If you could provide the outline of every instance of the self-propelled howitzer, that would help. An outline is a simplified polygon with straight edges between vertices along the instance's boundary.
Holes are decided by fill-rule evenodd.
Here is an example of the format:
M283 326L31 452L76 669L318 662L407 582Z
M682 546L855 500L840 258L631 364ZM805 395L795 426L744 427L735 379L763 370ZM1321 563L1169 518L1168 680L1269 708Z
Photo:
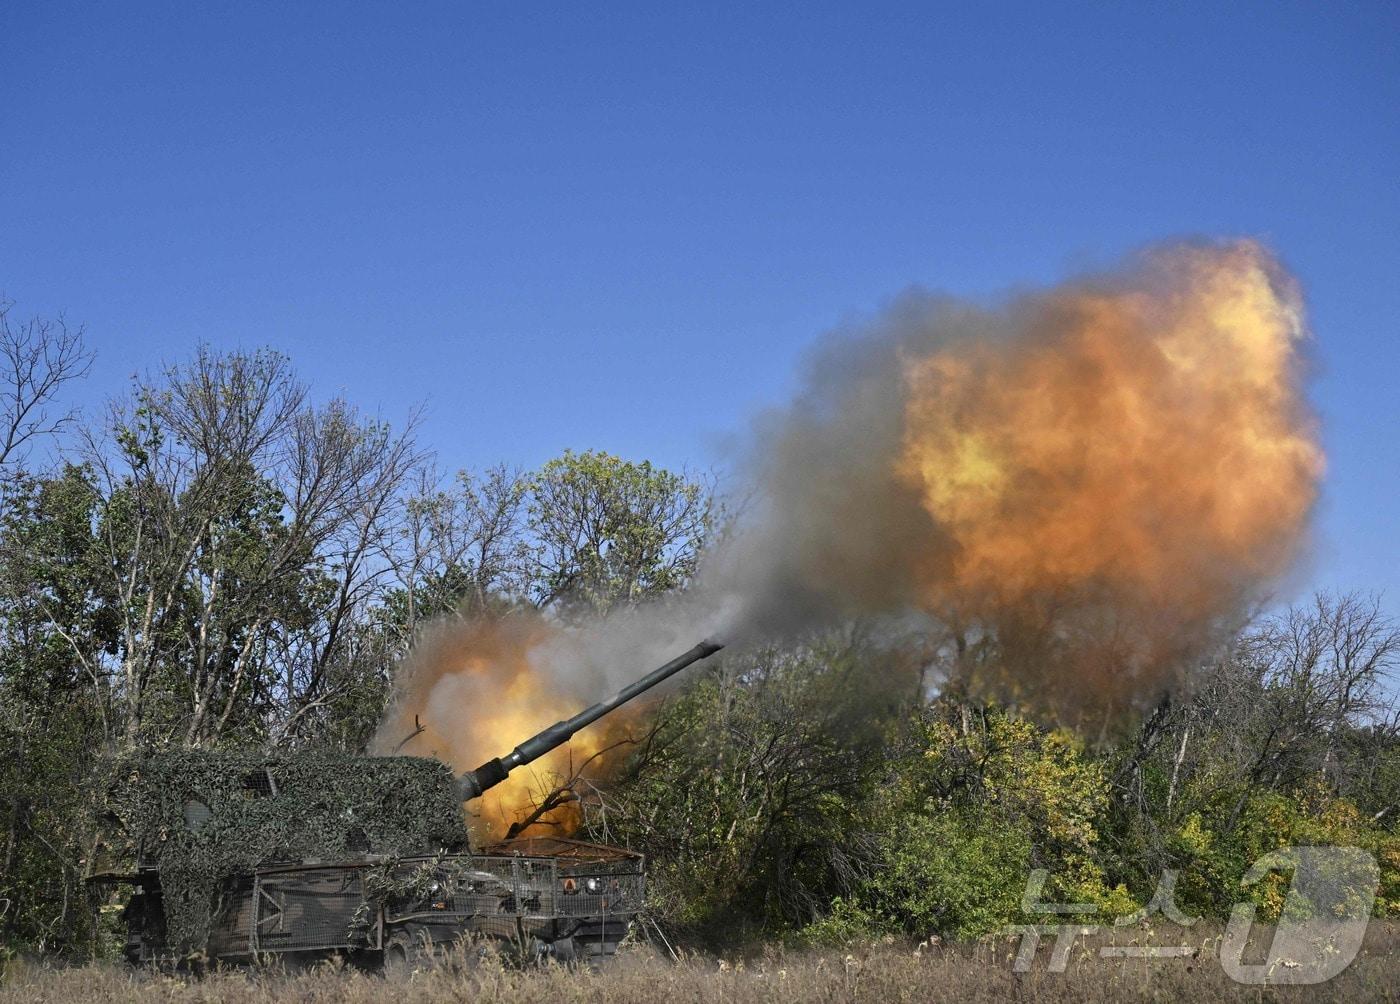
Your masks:
M457 787L464 801L475 798L506 779L513 768L528 764L562 745L582 729L694 663L708 657L723 648L722 643L706 640L621 690L613 696L545 729L522 743L506 756L490 760L474 770L463 773L457 780Z
M723 646L705 641L605 700L523 742L510 753L456 778L442 762L426 757L359 757L328 753L261 754L157 749L115 763L90 881L130 887L123 915L128 927L127 958L133 962L178 965L207 961L238 963L273 957L289 963L335 955L388 970L412 968L465 937L496 940L523 957L600 962L611 956L645 903L645 862L640 853L555 837L527 837L471 848L460 804L499 783L514 769L556 749L581 729Z

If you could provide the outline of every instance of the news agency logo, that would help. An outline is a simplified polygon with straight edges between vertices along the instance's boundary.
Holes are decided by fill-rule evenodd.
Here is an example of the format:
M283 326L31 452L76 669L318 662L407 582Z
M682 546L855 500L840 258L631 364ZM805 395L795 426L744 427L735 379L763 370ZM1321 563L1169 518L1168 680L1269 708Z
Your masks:
M1344 971L1361 949L1379 884L1379 867L1371 853L1356 847L1290 846L1267 853L1254 862L1241 881L1242 887L1253 887L1273 873L1291 873L1288 890L1263 962L1244 962L1256 918L1256 905L1251 902L1235 903L1220 944L1219 961L1226 974L1238 983L1253 985L1312 985L1327 981ZM1048 972L1063 972L1077 939L1100 932L1104 926L1078 923L1012 924L1003 933L1020 935L1020 945L1013 962L1014 972L1029 972L1043 939L1054 938L1047 964ZM1116 928L1136 925L1156 914L1185 929L1201 918L1187 916L1175 903L1176 871L1164 870L1151 900L1141 910L1113 921ZM1049 875L1043 868L1031 871L1020 907L1026 915L1086 916L1097 912L1097 905L1088 903L1047 903L1039 900ZM1100 958L1170 959L1193 956L1197 950L1191 945L1101 946Z

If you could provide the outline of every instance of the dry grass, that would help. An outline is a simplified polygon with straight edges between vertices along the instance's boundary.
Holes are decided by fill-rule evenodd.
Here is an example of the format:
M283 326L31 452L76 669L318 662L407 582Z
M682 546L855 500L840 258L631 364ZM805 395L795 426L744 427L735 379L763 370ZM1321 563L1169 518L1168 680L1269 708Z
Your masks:
M519 971L489 960L463 972L444 967L396 981L326 964L299 976L269 970L220 972L201 979L169 977L107 965L62 968L13 963L0 984L0 1001L85 1002L95 1001L250 1002L299 1002L460 1001L475 1004L551 1004L555 1002L665 1002L671 1004L780 1000L813 1001L1003 1001L1007 1000L1400 1001L1400 924L1373 924L1363 952L1339 977L1318 987L1270 988L1237 985L1227 977L1214 956L1216 937L1195 932L1196 957L1158 961L1101 959L1097 951L1110 937L1080 940L1064 973L1047 972L1048 945L1043 947L1031 972L1013 973L1014 940L947 947L882 944L849 953L792 953L773 949L741 962L694 956L674 965L636 949L620 958L615 968L601 974L552 967ZM1119 932L1116 943L1185 943L1160 932Z

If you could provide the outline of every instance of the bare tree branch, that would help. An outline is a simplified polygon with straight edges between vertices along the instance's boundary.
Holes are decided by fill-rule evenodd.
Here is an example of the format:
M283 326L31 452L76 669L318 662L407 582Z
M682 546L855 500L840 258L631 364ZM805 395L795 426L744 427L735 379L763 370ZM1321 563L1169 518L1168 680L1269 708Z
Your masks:
M62 317L51 320L36 317L21 323L11 322L12 301L0 299L0 465L22 461L34 439L57 433L75 417L74 410L54 410L56 394L64 384L87 375L93 356L84 346L84 327L70 327Z

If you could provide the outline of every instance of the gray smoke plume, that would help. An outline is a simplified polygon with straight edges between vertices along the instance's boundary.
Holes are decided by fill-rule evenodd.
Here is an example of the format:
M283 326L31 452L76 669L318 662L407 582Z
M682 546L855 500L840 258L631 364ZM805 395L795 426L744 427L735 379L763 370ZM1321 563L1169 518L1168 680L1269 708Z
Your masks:
M574 628L552 627L531 639L527 667L576 704L596 700L707 636L736 645L793 637L856 617L922 619L964 681L1011 699L1121 707L1156 698L1228 631L1265 587L1288 569L1303 543L1323 464L1313 419L1302 394L1300 352L1305 333L1296 288L1282 268L1257 243L1179 244L1152 249L1119 269L985 307L917 292L906 294L872 322L833 333L815 352L795 402L758 418L740 479L756 500L705 559L685 593ZM471 708L442 708L420 687L408 700L426 718L470 719Z

